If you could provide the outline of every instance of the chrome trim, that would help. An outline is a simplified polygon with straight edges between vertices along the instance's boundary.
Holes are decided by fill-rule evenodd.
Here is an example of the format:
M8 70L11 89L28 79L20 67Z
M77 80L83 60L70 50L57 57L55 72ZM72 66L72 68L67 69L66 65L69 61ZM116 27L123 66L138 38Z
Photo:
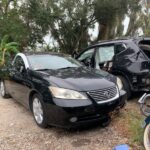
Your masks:
M119 91L118 87L116 87L117 91L117 92L116 96L110 99L103 101L96 101L96 103L101 104L102 104L114 101L115 100L118 98L119 98ZM92 98L92 97L89 92L87 92L88 94L93 100L95 98Z
M143 95L142 96L138 101L138 103L143 104L145 103L145 99L148 97L150 97L150 94L146 94L146 93Z

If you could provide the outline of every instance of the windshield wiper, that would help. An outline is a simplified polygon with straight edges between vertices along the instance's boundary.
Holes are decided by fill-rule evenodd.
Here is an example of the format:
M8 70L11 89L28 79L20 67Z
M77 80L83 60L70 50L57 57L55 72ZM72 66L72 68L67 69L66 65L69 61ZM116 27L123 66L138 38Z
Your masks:
M58 69L59 70L67 69L72 68L78 68L76 67L66 67Z
M34 71L44 71L51 70L46 68L44 69L37 69Z

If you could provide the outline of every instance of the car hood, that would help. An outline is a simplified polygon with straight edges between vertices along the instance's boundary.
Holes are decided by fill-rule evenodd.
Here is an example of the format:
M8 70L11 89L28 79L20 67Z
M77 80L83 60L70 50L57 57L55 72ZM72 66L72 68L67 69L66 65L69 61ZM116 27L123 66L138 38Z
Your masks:
M72 68L56 70L40 71L40 73L46 80L50 82L51 85L56 86L63 88L70 89L78 91L87 91L101 89L107 88L116 85L111 81L109 81L110 79L112 80L112 75L109 74L105 72L96 70L94 69L89 69L84 67L80 67L78 68ZM113 79L115 83L115 79L113 77Z

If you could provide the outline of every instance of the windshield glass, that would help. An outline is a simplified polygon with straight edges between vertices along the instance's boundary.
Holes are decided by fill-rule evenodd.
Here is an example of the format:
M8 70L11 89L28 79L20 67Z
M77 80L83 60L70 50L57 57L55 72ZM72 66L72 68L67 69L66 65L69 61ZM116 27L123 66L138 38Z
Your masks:
M67 56L63 57L64 56L50 55L30 55L32 56L28 56L28 59L30 64L32 68L32 69L36 70L49 69L55 70L60 69L74 67L80 67L82 66L79 62L72 58L68 56L67 58Z

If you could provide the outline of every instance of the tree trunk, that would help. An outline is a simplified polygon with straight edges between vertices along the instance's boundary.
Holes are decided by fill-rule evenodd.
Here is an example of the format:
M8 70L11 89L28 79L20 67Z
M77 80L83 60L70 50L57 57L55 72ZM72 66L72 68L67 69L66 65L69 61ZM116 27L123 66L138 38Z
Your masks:
M99 32L98 36L97 41L102 40L106 40L108 37L108 27L109 26L105 25L100 24L99 27Z

